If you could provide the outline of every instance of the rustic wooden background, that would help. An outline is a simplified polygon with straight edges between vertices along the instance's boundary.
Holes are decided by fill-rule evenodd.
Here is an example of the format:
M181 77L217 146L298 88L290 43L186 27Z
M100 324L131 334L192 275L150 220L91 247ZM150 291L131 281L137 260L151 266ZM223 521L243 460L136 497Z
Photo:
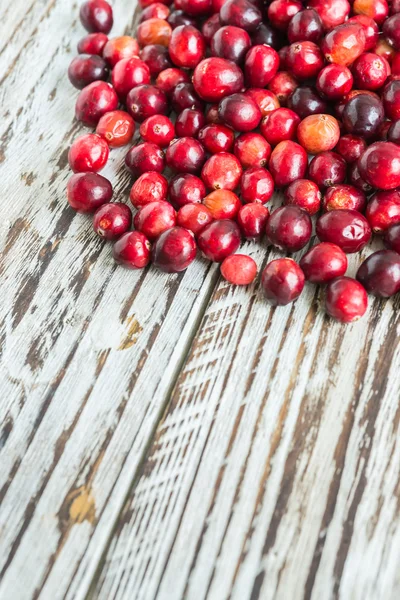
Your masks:
M0 598L6 600L45 599L242 600L297 599L396 600L400 597L400 396L399 300L372 302L367 316L355 325L343 326L327 319L319 307L320 291L310 285L296 304L275 310L263 302L256 285L236 290L220 279L217 267L199 259L184 274L169 276L154 271L130 272L114 266L109 245L94 237L89 219L71 212L65 201L68 145L83 129L72 117L76 92L67 81L66 70L82 32L77 4L64 0L3 0L0 9L1 324L0 533ZM120 199L125 199L131 180L122 165L124 151L114 151L108 172ZM115 0L115 35L134 31L135 1ZM265 246L246 245L260 267L269 259Z

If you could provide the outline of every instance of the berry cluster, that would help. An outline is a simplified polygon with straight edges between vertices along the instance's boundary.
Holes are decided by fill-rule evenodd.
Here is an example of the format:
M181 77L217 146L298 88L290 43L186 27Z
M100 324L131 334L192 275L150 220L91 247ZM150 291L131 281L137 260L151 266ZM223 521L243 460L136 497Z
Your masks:
M68 69L69 80L80 92L76 102L76 119L96 131L77 138L70 148L69 163L74 173L67 185L68 202L77 212L93 213L93 231L113 242L114 260L130 268L144 268L150 261L164 272L181 272L195 259L198 248L210 261L220 262L222 276L232 284L247 285L255 279L258 270L252 257L236 253L243 238L256 240L265 234L270 244L289 254L302 249L310 242L315 214L318 243L309 249L298 264L291 258L275 259L264 268L260 281L266 299L274 305L285 305L299 297L306 281L326 285L325 306L328 314L345 323L361 318L367 308L367 292L385 298L400 292L400 0L309 0L303 4L298 0L175 0L173 11L168 0L140 0L142 11L135 38L127 36L108 38L113 22L112 7L104 0L86 0L80 8L80 19L89 34L78 43L78 55ZM135 216L126 203L112 202L112 184L98 172L107 164L110 149L129 144L137 126L142 141L129 149L124 160L134 179L129 198L136 211ZM346 276L347 254L359 252L369 241L373 232L381 235L386 248L370 255L359 267L356 280ZM267 206L276 188L283 191L284 205L270 212ZM162 173L167 169L169 180Z

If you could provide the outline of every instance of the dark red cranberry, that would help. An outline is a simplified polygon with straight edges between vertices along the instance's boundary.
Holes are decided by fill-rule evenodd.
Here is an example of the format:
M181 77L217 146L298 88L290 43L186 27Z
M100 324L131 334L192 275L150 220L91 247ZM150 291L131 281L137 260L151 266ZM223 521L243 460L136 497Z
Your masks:
M358 282L352 278L341 276L329 282L326 291L325 308L328 315L339 321L346 323L353 322L357 320L365 314L368 306L368 301L367 294L363 286Z
M250 32L255 31L262 20L262 14L258 8L248 0L227 0L220 9L220 20L223 25L230 25L242 28Z
M208 208L202 204L186 204L179 209L177 216L177 223L178 225L187 229L197 236L205 226L212 222L213 218Z
M103 33L91 33L86 36L79 41L77 47L78 53L80 54L97 55L102 56L103 50L108 40L108 36Z
M237 137L234 146L234 154L239 160L243 168L246 169L250 167L265 167L268 163L269 158L271 154L271 147L264 137L257 133L252 132L248 133L244 133Z
M153 44L168 47L172 33L172 29L168 22L164 19L152 18L142 22L138 25L136 34L139 45L142 47Z
M80 19L83 26L88 32L100 32L105 34L109 33L113 25L113 13L112 8L106 0L87 0L80 6Z
M383 103L386 115L390 119L395 120L400 118L400 79L393 79L387 83L383 89L382 96Z
M312 114L323 114L327 113L328 107L327 103L320 97L315 89L309 86L301 86L296 88L288 100L287 106L297 114L302 119Z
M255 31L251 33L251 38L253 46L254 45L266 44L277 50L281 48L284 44L284 38L281 32L277 31L277 30L267 23L260 23L260 24Z
M400 53L396 53L393 58L390 64L391 72L391 73L393 76L398 75L400 75Z
M245 95L250 97L256 104L260 110L263 118L278 108L280 108L280 104L278 99L273 92L269 90L258 88L250 88L245 91Z
M106 141L110 148L120 147L129 143L133 136L135 129L135 125L134 121L130 115L124 111L118 110L104 114L99 121L95 132L102 137Z
M226 97L221 100L218 110L221 120L228 125L237 131L242 132L250 131L254 129L259 125L262 116L259 108L252 98L242 93L237 93Z
M77 119L89 127L95 127L102 116L107 112L116 110L118 106L118 97L115 91L111 85L103 81L95 81L87 86L80 92L76 102L75 113Z
M400 222L390 226L385 230L383 240L386 247L400 254Z
M392 46L398 51L400 50L400 18L399 14L395 14L384 21L383 25L382 30L385 37Z
M149 142L157 145L163 148L167 147L174 138L175 136L175 129L171 120L163 114L154 114L141 123L139 130L140 135L145 142Z
M175 171L185 173L197 173L201 168L204 163L206 158L204 149L201 143L194 139L189 137L182 137L172 142L166 152L166 160L168 167Z
M280 68L285 70L288 68L287 61L288 53L289 49L289 45L284 45L278 52L278 53L280 61Z
M371 227L375 233L382 233L392 225L400 222L400 192L397 190L391 190L389 191L383 191L375 193L369 201L366 211L366 217Z
M263 88L267 86L278 71L279 65L279 57L277 52L272 47L265 45L254 45L247 53L244 65L245 80L248 87Z
M336 147L335 151L343 157L348 164L354 163L360 157L367 147L367 145L365 141L362 137L356 136L350 134L346 134L340 138Z
M200 62L195 69L193 75L193 83L195 91L201 98L207 102L218 102L224 97L239 91L242 89L244 81L241 69L235 64L230 61L217 57L211 57Z
M350 3L346 0L309 0L308 5L309 7L314 9L320 16L324 29L328 31L345 22L350 12Z
M289 25L292 18L303 8L301 3L296 0L273 0L269 6L267 13L268 19L275 28L281 31L287 31Z
M363 53L365 46L365 36L364 29L359 23L345 23L335 28L326 35L321 44L321 48L326 60L340 65L347 66L351 64Z
M176 133L178 137L192 137L197 138L198 134L201 129L205 124L205 118L202 111L194 109L187 108L182 111L178 116L176 120L175 127Z
M399 144L400 144L400 120L398 120L391 123L390 122L390 126L387 132L387 140L394 143Z
M272 176L265 168L259 167L253 167L246 170L241 177L240 186L241 196L243 203L259 203L264 204L270 200L273 194L274 188L274 182Z
M304 247L310 241L312 230L312 224L311 219L308 213L300 207L293 205L287 205L274 210L268 220L266 227L266 234L270 243L282 250L290 252L294 252Z
M232 191L224 189L219 189L213 191L204 198L203 203L209 210L214 219L234 219L236 216L241 206L241 203L237 195Z
M316 85L318 92L323 96L331 100L337 100L341 99L351 91L353 83L353 76L350 70L345 66L334 64L330 64L322 69L318 75Z
M188 74L184 70L176 68L167 68L159 73L157 77L155 82L156 86L164 92L168 96L170 96L179 83L190 83L190 79Z
M173 10L169 16L168 16L167 20L173 29L179 26L185 25L192 26L196 27L196 20L194 17L187 14L181 10Z
M204 37L200 31L194 27L185 25L183 25L175 28L172 34L169 46L169 52L172 62L179 67L194 69L205 56L206 49L206 45Z
M240 209L237 216L237 221L243 236L247 239L257 240L261 238L265 231L266 224L270 214L267 207L258 203L251 203L243 206Z
M380 250L372 254L362 263L357 272L357 280L362 284L366 291L376 296L386 298L394 295L400 291L400 254L391 250Z
M400 12L400 1L398 0L394 0L391 2L390 9L390 13L391 15L396 14Z
M367 139L375 136L378 132L383 123L385 116L383 105L380 100L365 94L359 94L346 103L342 117L344 126L347 131L355 135L361 135Z
M91 56L82 54L73 59L68 68L68 77L73 86L78 89L82 89L91 83L100 80L106 81L108 77L108 68L106 62L99 56L95 55Z
M372 190L372 186L363 179L360 174L358 166L358 160L350 165L349 172L349 182L358 189L359 189L368 195Z
M347 270L348 262L347 256L340 247L335 244L326 242L322 242L312 247L302 258L299 264L304 273L306 280L316 284L323 284L337 277L343 276Z
M176 226L162 233L154 244L152 250L152 259L154 266L167 273L177 273L186 269L195 259L197 250L196 244L192 233L183 227Z
M200 178L190 173L185 173L177 175L170 180L169 187L169 198L171 203L177 208L179 208L190 203L200 203L206 195L206 189L204 184Z
M309 215L313 215L320 211L321 203L321 194L317 185L312 181L305 179L299 179L292 182L286 189L284 195L284 201L285 205L295 205L305 210Z
M248 285L253 282L257 274L257 266L254 260L249 255L235 254L234 255L228 256L222 263L220 268L223 278L230 283L236 285Z
M95 213L93 219L93 230L101 237L108 240L115 240L130 229L132 221L132 213L129 207L123 203L107 203L98 208Z
M162 201L155 201L142 206L136 214L134 218L134 225L135 229L142 232L150 241L154 240L165 231L176 225L176 213L172 206L168 202Z
M182 10L187 14L194 17L203 17L208 15L211 11L212 5L211 0L175 0L175 7L180 10Z
M233 130L225 125L219 124L208 124L200 130L198 137L199 140L203 145L207 152L214 154L220 152L229 152L232 150L235 138Z
M165 167L165 160L164 153L158 145L152 143L144 142L131 148L126 155L125 159L125 163L129 170L136 176L138 176L149 171L162 172Z
M112 186L109 180L102 176L96 173L77 173L70 178L67 185L67 198L71 207L78 212L87 213L95 212L99 207L111 201L113 194Z
M138 269L146 267L150 261L150 256L151 244L144 234L138 231L132 231L124 234L116 241L113 247L113 256L116 262L130 269Z
M204 37L206 44L209 46L214 35L221 27L221 25L218 13L215 13L204 22L202 26L201 31Z
M376 90L381 88L391 73L390 66L386 59L373 53L364 53L356 60L352 68L355 86L360 89L371 90Z
M379 38L379 28L376 22L370 17L365 14L358 14L348 19L347 23L358 23L363 27L365 36L365 46L364 50L367 51L375 48Z
M170 59L169 54L168 48L159 44L150 44L142 48L140 52L140 57L147 65L150 71L151 75L155 77L162 71L172 67L173 65Z
M278 108L273 111L263 118L260 128L262 134L269 143L274 146L280 142L286 140L293 140L296 136L297 128L300 122L300 119L294 111L286 108Z
M164 19L168 19L170 13L170 9L164 4L159 2L155 2L155 3L148 6L142 11L139 21L140 23L149 19L153 18Z
M119 36L108 40L103 50L103 57L109 65L113 68L120 60L139 56L139 45L136 39L130 36Z
M242 168L240 162L233 154L222 152L217 154L212 155L205 163L201 173L201 178L208 189L224 189L233 190L238 186L242 173Z
M161 173L151 171L142 174L134 183L130 192L130 200L135 208L139 208L151 202L165 200L167 200L168 186L168 181Z
M115 66L112 71L112 83L116 92L121 99L125 101L127 95L131 89L139 85L150 83L150 71L146 63L136 57L132 57L132 58L120 60Z
M322 22L317 12L312 9L305 9L298 12L292 17L288 25L287 34L290 44L301 41L310 41L316 43L322 38L323 32L323 27Z
M339 183L343 183L346 178L346 174L347 166L345 160L338 154L334 152L329 151L325 152L322 152L314 157L309 164L309 178L317 184L321 188L326 188Z
M206 122L210 124L221 124L221 119L219 118L218 109L218 104L212 104L208 109L206 112Z
M283 306L292 302L298 298L303 290L305 281L304 274L298 264L293 260L289 258L282 258L271 261L263 271L261 279L261 286L265 297L269 303L275 306L279 305Z
M275 94L279 101L282 106L286 106L291 95L295 90L299 86L297 81L289 72L283 71L279 71L273 78L268 85L268 89Z
M273 177L277 187L283 187L298 179L304 178L307 170L307 154L301 146L295 142L288 140L279 143L272 152L269 163L269 169Z
M320 49L315 43L307 41L302 41L290 45L287 55L287 59L286 61L288 70L293 74L296 79L300 80L304 80L316 77L319 72L322 68L324 64L323 56Z
M160 89L152 85L146 84L135 86L128 94L126 103L128 111L134 119L136 121L141 123L146 119L154 115L165 115L168 111L168 104L166 96Z
M363 212L366 205L366 198L364 193L355 187L347 184L338 184L328 188L325 193L323 201L323 208L328 211L333 210L349 209Z
M344 252L349 253L359 252L369 241L371 237L371 228L366 218L360 212L353 210L334 210L325 213L318 218L316 225L316 234L321 241L337 244Z
M204 106L204 103L195 92L194 87L191 83L179 83L173 91L171 97L171 101L174 111L178 114L187 108L190 108L199 110L203 110Z
M214 221L202 229L198 236L197 241L199 248L205 257L214 262L222 262L228 256L236 252L240 244L241 238L239 227L234 221L225 219Z
M248 50L251 48L251 40L249 34L243 29L233 26L227 26L218 28L211 41L211 51L213 55L222 58L232 61L238 64L242 63Z
M82 172L96 172L102 170L105 166L108 160L109 154L109 147L105 140L96 134L85 134L76 139L71 146L68 155L68 159L70 167L75 173Z
M361 177L373 187L384 190L393 189L400 186L400 147L390 142L376 142L367 148L358 161L358 165Z

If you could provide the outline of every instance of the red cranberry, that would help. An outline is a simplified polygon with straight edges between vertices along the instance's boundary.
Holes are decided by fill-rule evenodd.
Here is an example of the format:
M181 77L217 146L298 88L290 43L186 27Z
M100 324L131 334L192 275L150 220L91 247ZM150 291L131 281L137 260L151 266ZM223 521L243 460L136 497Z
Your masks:
M236 252L240 244L241 239L239 227L234 221L225 219L214 221L202 229L197 238L198 246L205 257L214 262L222 262L228 256Z
M263 136L264 136L268 143L274 146L280 142L286 140L293 140L296 135L297 128L300 122L300 119L294 111L286 108L278 108L273 111L263 118L260 128Z
M108 36L103 33L91 33L86 36L79 41L77 47L78 53L80 54L97 55L102 56L103 50L108 40Z
M150 71L147 65L143 61L136 57L125 59L123 59L118 62L113 69L112 74L112 83L116 92L121 99L125 101L127 95L131 89L139 85L150 83Z
M171 203L177 208L178 208L190 203L200 203L206 195L206 189L204 184L200 178L190 173L185 173L177 175L170 180L169 187L169 198Z
M343 113L343 123L346 130L350 133L363 136L367 139L376 136L384 121L384 111L383 106L380 100L365 94L359 94L346 103Z
M327 104L318 94L314 88L307 86L302 86L296 88L288 100L288 107L292 110L302 119L312 114L323 114L327 112L328 108Z
M214 154L220 152L229 152L232 150L235 138L233 130L226 126L221 124L209 124L202 128L199 133L198 138L208 153Z
M124 234L117 240L113 247L113 256L116 262L131 269L137 269L146 267L150 261L150 253L151 245L150 243L144 234L138 231L132 231Z
M394 143L399 144L400 144L400 120L398 120L391 123L390 122L390 126L387 132L387 140Z
M270 173L265 169L261 167L253 167L246 170L243 174L240 182L241 198L244 203L259 203L264 204L270 200L273 194L274 188L274 182Z
M281 31L287 31L291 18L303 9L301 2L294 0L273 0L269 6L267 11L268 19L275 28Z
M241 202L236 194L229 190L219 189L210 193L204 198L203 203L209 210L214 219L234 219L236 216L241 206Z
M225 258L220 267L223 278L230 283L236 285L248 285L253 282L257 274L257 266L254 260L250 256L239 254L235 254Z
M363 27L366 40L364 50L367 51L375 48L379 38L379 28L377 24L373 19L368 16L364 14L358 14L348 19L347 23L358 23Z
M400 147L390 142L376 142L367 148L358 161L358 165L361 176L367 183L376 188L386 190L395 188L400 186Z
M168 47L172 33L172 29L169 23L165 19L151 18L140 23L137 28L137 34L138 42L141 47L153 44Z
M344 183L346 176L346 162L340 155L334 152L329 151L325 152L322 152L314 157L309 164L309 178L317 184L321 188L326 188L338 183Z
M153 246L152 251L152 259L154 266L167 273L177 273L186 269L194 260L196 256L197 248L192 233L186 229L176 226L161 234Z
M316 231L318 238L322 241L337 244L345 253L354 253L360 251L369 241L371 237L371 228L366 218L360 212L353 210L335 210L325 213L318 218L316 225Z
M168 48L162 45L158 44L150 44L141 49L140 57L147 65L150 71L151 75L155 77L164 70L173 66L169 56Z
M208 102L217 102L226 96L240 91L243 86L243 74L240 68L236 64L221 58L215 57L211 57L200 62L195 69L193 75L193 83L196 93L204 100Z
M269 144L262 135L254 132L242 134L236 138L234 146L234 154L239 160L244 170L245 169L251 167L265 167L268 163L269 158L271 154L271 148Z
M140 135L145 142L156 144L163 148L167 147L174 138L175 136L175 129L171 120L166 116L159 114L154 114L141 123L139 130Z
M169 52L172 62L179 67L194 69L205 56L206 48L204 37L195 27L183 25L175 28L172 34L169 48Z
M187 108L202 110L204 106L203 101L199 98L194 89L194 86L190 83L179 83L176 87L171 96L171 101L174 111L178 114Z
M280 104L278 98L269 90L258 88L249 88L245 93L245 95L250 97L256 104L260 110L263 118L278 108L280 108Z
M159 89L153 85L143 84L135 87L128 93L126 105L128 111L134 119L135 121L142 122L149 117L155 115L163 115L167 113L168 109L168 105L166 95Z
M103 52L103 57L111 67L114 67L120 60L139 56L139 44L133 37L127 36L119 36L121 37L116 37L109 40L104 47Z
M360 174L358 166L358 160L350 165L349 172L349 182L358 189L359 189L368 195L372 190L372 186L363 179Z
M176 68L167 68L159 73L157 77L155 82L156 86L164 92L168 96L170 96L179 83L189 83L190 81L189 75L184 71L180 69Z
M290 45L287 56L287 65L288 69L297 79L302 80L308 79L316 77L319 72L322 68L324 63L323 57L320 49L315 43L307 41L302 41Z
M354 23L345 23L337 27L328 33L322 41L321 48L326 60L340 65L347 66L354 62L363 52L365 47L365 36L364 29L360 24Z
M270 214L268 208L261 204L257 203L252 203L242 206L240 209L237 216L237 221L244 237L248 239L256 240L261 238L265 231L266 224Z
M206 158L204 149L201 143L194 139L189 137L182 137L172 142L166 152L166 161L168 167L175 171L185 173L197 173L201 168L204 163Z
M177 224L191 231L194 235L198 235L204 227L213 221L213 218L208 208L202 204L186 204L179 209L177 216Z
M116 93L111 85L103 81L95 81L84 88L80 93L77 99L75 109L75 114L77 119L89 127L95 127L102 116L106 113L117 109L118 105L118 98Z
M168 185L168 181L161 173L151 171L142 174L134 183L130 192L130 199L134 207L139 209L141 207L151 202L158 201L167 201Z
M171 204L165 201L155 201L142 206L136 214L134 218L134 226L136 230L140 231L151 241L155 240L162 233L168 229L175 226L176 222L176 214Z
M301 41L310 41L316 43L320 40L323 34L323 27L322 22L317 12L312 9L305 9L298 12L292 17L289 23L287 32L289 43L293 43Z
M126 204L122 203L107 203L98 208L95 213L93 219L93 229L99 236L109 240L113 240L118 238L130 229L132 221L132 212Z
M203 17L207 15L211 12L211 0L175 0L175 7L180 10L182 10L187 14L191 16L198 17Z
M317 78L316 86L319 93L330 100L340 100L351 91L353 84L353 76L350 70L345 66L332 63L321 70Z
M253 46L254 45L266 44L277 50L283 46L284 42L283 34L279 32L274 28L270 25L266 23L260 23L260 24L255 31L251 33L251 38Z
M108 77L108 68L104 60L99 56L94 55L92 56L81 54L73 59L68 69L68 77L73 86L78 89L82 89L91 83L100 80L106 81Z
M309 8L313 8L320 16L324 29L328 31L345 22L350 12L350 3L346 0L309 0L308 5Z
M153 4L154 2L154 0L139 0L139 6L143 9ZM169 6L172 4L171 0L158 0L158 1L167 6Z
M400 254L400 222L390 226L390 227L385 230L383 239L384 243L387 248L391 249Z
M348 264L348 260L346 255L340 247L332 243L322 242L312 247L302 258L299 264L304 273L306 280L316 284L324 284L333 279L344 275L347 269Z
M102 205L111 201L113 194L112 184L104 177L96 173L79 173L73 175L69 180L67 186L67 198L70 205L74 210L84 213L89 213L93 212Z
M325 193L323 201L323 208L328 211L333 210L348 209L363 212L366 205L366 198L364 193L355 187L347 184L338 184L328 188Z
M397 190L392 190L388 191L378 192L373 195L366 209L366 217L371 227L375 233L381 233L394 224L400 222L400 192Z
M248 50L251 48L251 40L249 34L243 29L233 26L225 26L218 29L211 39L211 53L215 56L229 60L238 64L242 63Z
M209 46L214 35L221 27L221 25L218 13L214 14L205 21L202 26L201 31L204 37L206 44Z
M326 291L325 308L328 315L339 321L346 323L353 322L357 320L364 315L367 309L368 303L367 293L362 285L354 279L347 277L338 277L328 283Z
M362 284L366 291L376 296L386 298L394 295L400 291L400 254L391 250L380 250L372 254L362 263L357 272L357 280Z
M132 147L128 152L125 158L125 163L129 170L136 176L138 176L149 171L162 172L165 167L165 160L164 153L158 145L146 142Z
M200 130L205 124L205 118L202 111L194 109L187 108L182 111L178 116L176 120L175 127L176 133L178 137L193 137L197 138Z
M275 306L279 305L283 306L292 302L298 298L303 290L305 281L304 275L298 264L293 260L289 258L282 258L271 261L263 271L261 279L261 286L265 297L269 303Z
M367 147L365 140L361 137L349 134L346 134L340 138L336 147L335 151L343 157L348 164L350 164L358 160Z
M152 18L167 19L170 14L170 9L164 4L159 2L155 2L155 3L148 6L142 11L140 18L140 22L142 22Z
M113 13L112 8L106 0L88 0L82 4L80 8L80 19L83 26L88 32L100 32L105 34L109 33L113 25Z
M135 122L129 114L121 110L117 110L104 114L99 121L95 132L102 137L108 144L112 148L123 146L129 143L134 135L135 127Z
M390 74L390 66L386 59L373 53L364 53L357 59L352 67L355 85L358 89L375 90L381 88Z
M400 18L398 14L395 14L384 21L383 25L382 30L385 37L392 46L398 51L400 50Z
M266 229L266 233L270 243L282 250L294 252L304 247L310 241L312 230L312 223L309 215L306 211L295 205L287 205L274 210L267 222Z
M273 177L277 187L283 187L298 179L304 178L307 170L307 155L304 149L298 143L288 140L279 143L272 152L269 163L269 169Z
M68 155L68 159L70 167L75 173L82 172L96 172L102 170L106 165L109 155L109 148L105 140L96 134L86 134L76 139L71 146Z
M213 155L207 160L203 167L201 174L201 178L208 189L222 189L233 190L238 186L242 173L242 168L240 162L233 154L222 152Z
M262 15L259 9L248 0L227 0L220 9L220 20L223 25L230 25L239 27L249 32L255 31L262 20Z
M250 131L256 128L259 124L261 120L261 112L254 100L247 95L237 93L226 97L221 100L218 111L221 119L228 125L232 127L237 131L242 132Z
M179 26L186 25L192 26L196 27L196 19L192 16L190 16L181 10L173 10L167 19L173 30L174 29Z
M285 205L295 205L305 210L309 215L313 215L319 212L321 204L321 194L317 185L312 181L305 179L299 179L292 182L286 189L284 195L284 201Z
M302 120L297 129L297 137L299 142L309 154L317 154L321 152L332 150L336 145L340 137L340 130L338 122L333 116L326 114L311 115Z
M282 106L286 106L290 96L295 90L298 86L297 80L288 72L284 71L280 71L274 76L268 85L268 89L275 94L279 101Z
M387 83L383 89L382 98L385 111L386 115L389 119L395 120L400 118L400 79L393 79Z
M248 87L263 88L267 86L278 71L279 65L279 57L277 52L269 46L265 45L254 45L247 53L244 66L245 80Z

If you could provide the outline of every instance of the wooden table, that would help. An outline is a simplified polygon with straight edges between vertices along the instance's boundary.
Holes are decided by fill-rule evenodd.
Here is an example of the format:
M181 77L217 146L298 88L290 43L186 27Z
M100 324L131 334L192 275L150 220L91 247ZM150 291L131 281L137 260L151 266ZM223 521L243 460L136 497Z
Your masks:
M184 274L168 276L151 269L134 273L115 266L108 245L93 235L90 219L74 213L66 204L67 154L71 141L84 130L72 114L77 93L67 81L66 70L82 34L77 4L62 0L18 0L0 3L1 148L1 413L0 446L1 450L0 599L132 599L293 600L303 599L388 600L400 598L400 409L399 300L372 301L367 317L347 327L329 320L319 308L320 290L310 285L296 304L275 310L264 302L256 285L240 290L221 280L217 266L199 259ZM112 151L112 165L105 171L115 185L117 199L125 200L132 180L123 167L124 151ZM115 35L134 31L134 1L115 0ZM262 245L245 246L261 268L274 254ZM352 258L351 273L355 270L359 256Z

